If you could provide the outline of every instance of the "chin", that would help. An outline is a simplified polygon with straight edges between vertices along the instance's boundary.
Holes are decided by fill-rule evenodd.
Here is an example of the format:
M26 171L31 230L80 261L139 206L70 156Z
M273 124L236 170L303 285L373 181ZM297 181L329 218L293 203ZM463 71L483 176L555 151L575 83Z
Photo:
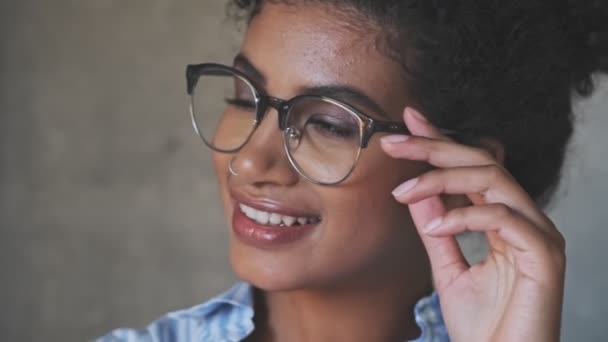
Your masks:
M309 277L302 271L305 269L304 265L296 265L288 260L294 260L298 263L307 259L292 255L292 257L286 256L283 258L279 255L265 251L256 250L241 244L237 241L231 241L230 252L230 260L233 272L240 279L251 284L255 287L267 291L287 291L305 288L311 285Z
M316 283L323 282L315 270L323 271L317 267L319 262L311 258L315 249L319 248L319 239L324 228L323 223L312 219L298 223L291 222L290 226L283 225L279 226L257 222L246 215L245 211L239 208L238 204L230 203L230 259L233 271L238 278L266 291L286 291L307 288ZM277 208L276 211L288 211L284 208ZM265 204L257 204L257 207L262 208ZM253 207L257 203L253 202L249 204ZM305 216L297 213L292 216Z

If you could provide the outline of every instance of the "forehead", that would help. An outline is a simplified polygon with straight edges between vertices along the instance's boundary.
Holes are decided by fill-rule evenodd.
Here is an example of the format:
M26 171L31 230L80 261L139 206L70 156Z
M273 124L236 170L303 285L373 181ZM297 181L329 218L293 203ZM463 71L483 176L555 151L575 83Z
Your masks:
M267 79L267 92L275 96L287 98L297 95L299 88L332 84L343 84L359 89L378 103L389 114L395 113L398 118L405 103L405 87L400 66L380 52L376 47L380 32L371 25L357 20L354 16L348 19L346 15L322 6L313 6L268 4L253 18L247 30L242 50L252 63Z

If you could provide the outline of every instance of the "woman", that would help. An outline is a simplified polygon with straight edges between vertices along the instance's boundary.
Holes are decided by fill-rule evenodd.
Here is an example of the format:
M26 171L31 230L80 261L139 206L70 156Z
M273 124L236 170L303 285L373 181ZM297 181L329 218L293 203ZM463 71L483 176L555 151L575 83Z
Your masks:
M587 96L593 91L592 72L608 70L608 5L599 1L584 3L548 0L506 1L491 0L437 1L390 0L308 1L235 0L234 5L247 12L248 24L241 50L232 65L204 64L187 67L188 90L192 98L192 120L202 140L211 148L227 220L230 224L230 253L233 270L243 281L227 292L199 306L169 314L142 330L117 330L99 340L224 341L559 341L565 265L564 239L542 210L558 182L565 148L572 131L572 93ZM453 235L469 230L485 233L491 250L480 264L467 265Z

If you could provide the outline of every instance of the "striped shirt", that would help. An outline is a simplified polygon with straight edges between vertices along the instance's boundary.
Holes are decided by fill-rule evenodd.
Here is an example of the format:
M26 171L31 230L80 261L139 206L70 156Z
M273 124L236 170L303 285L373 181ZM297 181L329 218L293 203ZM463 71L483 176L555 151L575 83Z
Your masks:
M130 329L117 329L104 336L93 341L97 342L133 342L238 342L243 340L254 331L254 324L253 287L245 282L239 282L226 292L202 304L190 308L169 313L140 330ZM442 317L437 293L433 294L418 301L414 309L415 319L422 333L419 338L409 342L450 342Z

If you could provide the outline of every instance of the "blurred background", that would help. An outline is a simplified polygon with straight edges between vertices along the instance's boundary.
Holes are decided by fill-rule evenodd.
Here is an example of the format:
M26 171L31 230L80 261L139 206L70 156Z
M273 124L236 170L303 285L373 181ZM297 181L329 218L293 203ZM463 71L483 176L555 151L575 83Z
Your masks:
M207 61L229 62L240 41L239 25L225 16L226 0L149 0L53 1L0 1L0 341L84 341L121 326L140 327L169 311L194 305L228 288L235 280L230 270L227 253L227 236L208 153L191 129L187 109L184 70L186 64ZM578 127L569 152L562 185L549 212L567 238L568 267L563 332L563 341L603 341L608 335L607 318L608 259L608 163L606 151L608 147L608 82L603 82L594 97L577 105ZM463 241L471 259L483 252L475 238Z

